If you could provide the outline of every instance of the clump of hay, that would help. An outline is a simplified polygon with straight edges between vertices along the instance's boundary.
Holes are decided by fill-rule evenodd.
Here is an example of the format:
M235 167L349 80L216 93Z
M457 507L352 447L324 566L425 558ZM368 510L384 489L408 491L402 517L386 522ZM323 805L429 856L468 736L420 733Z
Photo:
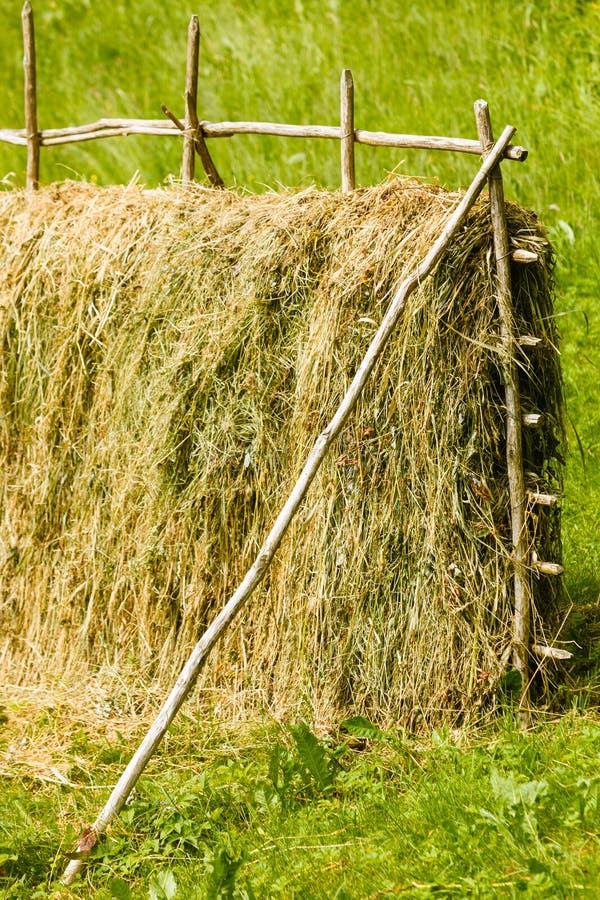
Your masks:
M1 540L0 631L4 677L36 683L53 676L76 682L101 671L118 671L126 683L170 683L201 632L240 581L293 484L315 437L334 412L399 280L425 254L458 196L411 180L397 180L349 194L316 191L249 196L198 188L146 192L136 187L108 189L69 183L41 190L34 198L15 192L0 196L1 274ZM512 598L502 370L488 202L482 198L434 275L411 296L395 336L334 451L322 467L262 586L200 676L201 696L215 709L243 715L256 708L331 720L349 710L406 724L473 719L488 705L510 658ZM517 329L545 340L519 358L525 409L547 413L545 427L525 435L526 469L538 490L559 487L560 379L552 314L552 251L532 212L507 206L512 244L539 253L538 264L513 267ZM539 557L558 560L558 511L545 509L530 518ZM549 626L556 580L535 580L536 638Z

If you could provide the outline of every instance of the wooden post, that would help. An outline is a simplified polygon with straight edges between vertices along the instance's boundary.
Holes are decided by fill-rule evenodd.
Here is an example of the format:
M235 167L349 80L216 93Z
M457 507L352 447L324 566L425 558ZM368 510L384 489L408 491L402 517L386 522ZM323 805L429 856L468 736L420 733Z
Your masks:
M342 191L347 192L354 190L355 186L354 123L354 89L352 73L350 69L344 69L341 78L341 159Z
M24 49L24 90L25 112L25 124L27 136L27 157L26 186L28 191L37 190L39 183L40 136L38 129L37 114L36 60L33 10L28 0L25 1L22 10L22 26Z
M522 687L519 705L519 716L522 729L530 727L531 721L529 694L529 653L531 610L531 586L527 569L528 557L528 544L526 528L526 496L524 480L521 431L522 421L515 348L516 342L514 330L510 265L510 250L505 211L502 176L499 163L489 175L489 191L496 263L497 291L505 384L506 420L506 446L514 574L513 665L521 675ZM475 102L475 115L484 160L493 144L493 135L488 106L484 100Z
M86 828L80 840L76 856L68 865L63 876L63 883L70 884L82 867L84 861L99 837L122 808L130 793L185 699L191 690L211 649L235 618L266 573L287 529L306 494L329 448L342 429L357 402L372 371L384 350L403 311L406 299L436 267L450 242L461 226L486 182L488 175L501 158L516 129L508 125L484 162L472 183L447 221L445 226L425 257L401 283L395 292L387 311L347 391L330 422L316 440L299 477L254 562L231 597L197 643L156 719L128 764L95 822Z
M220 188L224 187L224 183L217 170L205 142L201 127L199 125L194 142L196 151L200 158L206 174L212 186ZM172 112L164 103L161 107L166 116L173 122L180 131L185 132L185 126Z
M184 183L194 182L195 168L195 134L198 127L197 103L199 45L199 24L197 15L192 15L188 28L188 36L186 66L185 109L185 124L186 132L184 137L182 171L182 179Z

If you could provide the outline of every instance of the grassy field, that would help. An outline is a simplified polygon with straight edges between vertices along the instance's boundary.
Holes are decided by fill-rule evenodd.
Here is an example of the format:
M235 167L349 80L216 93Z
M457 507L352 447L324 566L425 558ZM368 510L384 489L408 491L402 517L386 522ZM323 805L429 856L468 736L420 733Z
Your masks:
M56 884L74 837L73 822L93 819L99 798L128 756L124 736L92 740L76 721L65 721L57 714L29 724L29 736L60 729L63 751L53 777L36 775L15 763L12 770L27 773L9 781L0 819L0 858L6 889L0 896L15 898L71 897L124 898L283 898L470 897L594 897L599 886L600 782L598 775L600 729L578 713L540 727L535 734L519 734L508 715L487 735L440 732L420 741L400 732L380 732L363 720L348 720L342 733L319 739L302 722L288 727L251 726L231 732L185 717L157 757L108 838L95 850L84 879L71 890Z
M474 137L473 100L487 98L497 133L507 121L518 127L517 140L531 150L526 164L505 163L506 195L538 211L557 249L557 303L567 404L569 449L563 505L566 591L575 611L570 628L581 646L566 694L578 711L525 737L514 733L510 711L493 732L480 735L442 734L423 741L397 734L379 735L356 723L349 728L370 738L363 752L344 747L344 734L317 741L301 727L202 731L191 718L179 726L90 870L90 878L73 895L101 897L263 897L495 896L592 897L600 893L598 795L599 726L590 706L596 690L600 547L600 420L597 397L599 367L600 201L598 133L600 126L600 5L582 0L550 0L401 4L390 0L221 2L199 9L178 4L167 11L155 0L96 5L87 0L41 0L36 4L40 127L87 123L103 116L160 117L161 102L180 114L187 24L191 11L201 14L200 116L210 120L249 119L336 124L341 68L354 70L357 128ZM76 827L93 817L130 749L130 733L113 728L104 736L49 712L23 724L23 711L13 705L1 727L4 802L0 811L0 897L71 896L50 883ZM210 146L225 182L256 192L279 184L339 186L338 144L239 136ZM82 178L105 184L138 178L150 187L179 172L180 142L164 138L123 138L43 152L42 181ZM358 147L357 176L360 184L378 183L389 171L426 177L453 188L467 184L477 165L476 158ZM0 8L1 127L22 127L20 3L4 0ZM24 151L0 144L0 177L7 188L24 183ZM41 770L19 764L19 746L49 741L54 748Z

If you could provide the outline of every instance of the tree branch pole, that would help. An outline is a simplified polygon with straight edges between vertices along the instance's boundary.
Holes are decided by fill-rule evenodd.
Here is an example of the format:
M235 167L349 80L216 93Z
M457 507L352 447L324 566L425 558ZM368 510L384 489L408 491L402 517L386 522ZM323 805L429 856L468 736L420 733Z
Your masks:
M233 620L264 576L286 531L316 474L327 451L347 420L386 345L403 310L406 299L439 262L448 244L461 226L484 186L491 171L501 158L515 130L513 126L507 126L447 222L443 230L419 265L403 280L396 291L384 318L333 418L318 438L292 491L251 567L230 599L197 643L159 714L121 776L94 824L86 829L80 841L76 857L71 860L64 873L63 882L69 885L80 870L95 841L119 812L159 743L194 684L208 653Z
M185 103L185 131L183 147L182 174L183 183L193 182L195 173L195 145L194 136L198 128L197 103L199 44L200 35L198 17L192 14L188 28L188 36L186 66Z
M344 68L341 78L340 92L341 112L340 120L341 142L341 161L342 191L347 193L355 189L354 119L354 86L351 70Z
M26 186L29 191L37 190L39 183L40 145L40 135L38 130L37 111L36 64L35 37L33 12L30 2L26 0L22 9L22 25L24 49L24 93L27 151Z
M509 488L514 584L513 665L519 671L522 681L519 709L520 726L525 729L531 726L529 690L529 654L531 607L531 587L527 567L529 553L526 526L526 495L524 481L522 446L522 419L517 366L515 359L516 340L513 315L509 240L506 219L502 177L499 164L491 172L489 178L489 191L497 276L497 297L499 310L505 384L506 420L506 452ZM493 144L493 135L488 105L483 99L475 102L475 117L484 160Z
M196 151L200 157L205 172L212 186L219 188L224 187L224 183L217 170L204 140L201 128L199 125L195 138L195 147ZM181 132L185 132L185 126L171 110L167 106L163 104L161 108L166 116L172 121Z
M72 143L109 137L134 135L179 136L178 130L162 120L128 119L115 119L103 118L97 122L84 125L53 129L45 129L40 132L41 146ZM200 131L204 137L221 138L247 134L296 138L340 140L340 126L282 124L267 122L228 122L213 123L202 120ZM464 153L481 156L481 145L479 140L435 136L407 135L354 129L354 139L357 144L405 149L422 149ZM26 129L0 129L0 141L24 146L28 142ZM527 158L528 149L517 145L508 145L503 158L521 162Z

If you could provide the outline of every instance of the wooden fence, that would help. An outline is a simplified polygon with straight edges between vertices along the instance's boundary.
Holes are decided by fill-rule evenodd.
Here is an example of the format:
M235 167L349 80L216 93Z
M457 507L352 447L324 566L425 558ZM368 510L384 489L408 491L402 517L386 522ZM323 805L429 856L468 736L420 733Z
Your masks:
M221 187L223 183L209 152L206 139L229 137L234 135L249 134L300 138L338 140L341 145L341 186L344 191L351 191L355 185L354 144L386 147L453 151L480 156L483 152L480 141L460 138L391 133L356 129L354 125L354 86L351 70L342 71L340 97L340 125L302 125L265 122L211 122L199 120L197 104L198 71L200 30L197 16L192 16L188 29L183 118L162 105L163 119L102 118L92 123L77 126L39 130L37 101L35 32L33 12L30 2L26 0L22 12L24 54L25 129L0 129L0 141L27 147L26 185L28 189L35 190L39 184L41 148L119 136L150 135L183 139L182 180L186 182L194 181L196 156L200 159L204 171L211 185ZM526 148L510 144L505 151L503 157L523 162L527 156Z

